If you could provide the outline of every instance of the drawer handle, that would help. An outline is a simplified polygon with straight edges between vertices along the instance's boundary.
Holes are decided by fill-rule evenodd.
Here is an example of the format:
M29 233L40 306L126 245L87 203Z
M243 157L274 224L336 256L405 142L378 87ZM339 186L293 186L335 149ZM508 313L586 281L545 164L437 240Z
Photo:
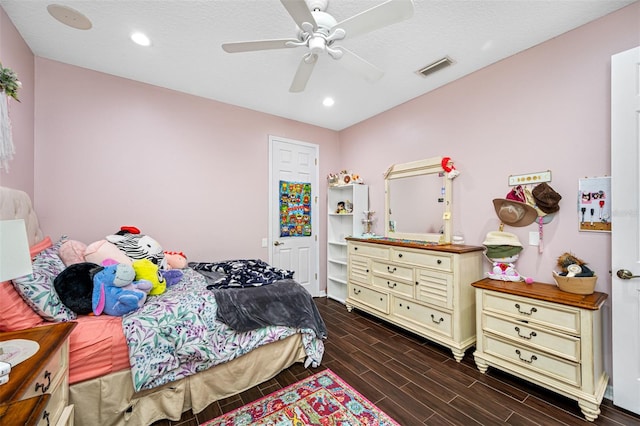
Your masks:
M439 265L442 264L442 260L438 259L436 263Z
M50 414L49 412L45 410L42 417L42 420L46 420L46 425L49 426L50 426L50 421L49 416L50 418Z
M361 293L361 290L357 289L354 288L353 290L355 295L356 294L357 295Z
M439 320L436 320L434 314L431 314L431 318L433 323L439 324L444 321L444 318L441 317Z
M402 258L403 256L402 252L401 254L400 252L398 255L399 258Z
M387 284L389 288L395 288L397 285L397 283L393 282L395 283L389 283L391 282L387 281Z
M531 364L533 361L537 360L537 357L534 355L533 354L529 360L522 358L520 350L516 349L516 351L515 351L521 361Z
M47 370L46 372L45 370L44 378L48 380L48 381L47 385L37 382L35 386L35 392L38 392L40 388L43 394L46 393L49 388L51 384L51 372Z
M369 273L370 272L369 269L364 270L367 272L365 273Z
M526 315L530 315L533 313L537 312L537 309L534 307L531 308L529 312L523 311L519 308L521 308L519 304L516 303L515 306L519 313L522 314Z
M393 273L398 269L395 267L391 268L388 266L387 265L387 269L389 273Z
M531 332L528 336L520 334L520 328L516 326L515 329L519 337L524 339L529 340L533 337L537 336L536 332L534 331Z
M354 251L357 251L358 249L358 247L354 247Z
M403 304L401 303L399 303L399 307L403 307ZM411 306L407 305L406 308L408 310L411 308L409 307Z

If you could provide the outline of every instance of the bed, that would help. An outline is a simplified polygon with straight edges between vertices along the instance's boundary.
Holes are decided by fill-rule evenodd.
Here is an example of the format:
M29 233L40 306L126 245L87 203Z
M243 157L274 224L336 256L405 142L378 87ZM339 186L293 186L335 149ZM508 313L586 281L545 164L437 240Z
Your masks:
M200 412L214 401L239 393L271 378L296 362L317 366L322 360L326 330L317 310L311 315L295 314L297 323L286 325L277 323L244 329L228 321L219 320L230 310L223 295L233 294L233 300L252 299L259 293L251 293L251 297L238 297L258 288L212 290L210 282L226 278L225 273L211 268L206 273L197 271L199 266L211 264L197 264L182 270L183 277L159 296L150 296L142 307L122 317L103 315L74 315L52 301L24 293L23 283L0 283L0 332L45 325L51 321L74 321L78 323L70 338L70 401L74 406L76 425L147 425L161 419L178 420L185 411ZM24 218L32 251L35 277L46 283L65 266L58 263L57 252L66 237L53 241L42 233L28 195L22 191L0 187L0 220ZM273 294L283 288L302 287L290 279L284 279L262 287L263 296L273 299ZM55 288L50 289L45 298L55 298Z

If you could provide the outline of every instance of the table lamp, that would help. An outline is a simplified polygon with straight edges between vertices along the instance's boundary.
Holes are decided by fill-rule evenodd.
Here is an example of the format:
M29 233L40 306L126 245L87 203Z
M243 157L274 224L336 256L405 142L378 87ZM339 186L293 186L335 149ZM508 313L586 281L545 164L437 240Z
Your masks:
M33 272L25 223L23 219L7 220L0 221L0 282L9 280L31 274Z

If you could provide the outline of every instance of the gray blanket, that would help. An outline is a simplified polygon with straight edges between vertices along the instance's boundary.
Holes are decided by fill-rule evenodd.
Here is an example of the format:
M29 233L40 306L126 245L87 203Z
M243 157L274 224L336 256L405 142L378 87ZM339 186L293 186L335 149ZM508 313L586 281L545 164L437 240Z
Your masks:
M256 287L220 289L213 289L218 307L216 319L226 324L238 332L244 332L271 325L286 326L301 329L311 329L315 332L317 337L323 339L327 337L327 329L311 295L299 284L295 280L285 279L268 285Z

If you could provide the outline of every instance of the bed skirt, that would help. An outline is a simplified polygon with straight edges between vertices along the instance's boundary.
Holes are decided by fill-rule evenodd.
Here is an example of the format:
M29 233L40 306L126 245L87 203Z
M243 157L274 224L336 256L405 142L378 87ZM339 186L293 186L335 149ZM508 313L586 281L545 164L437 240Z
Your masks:
M227 363L215 366L197 374L157 388L134 393L130 370L124 370L75 384L70 387L70 403L74 405L75 426L146 426L160 419L179 420L183 412L190 410L197 414L214 401L234 395L272 378L284 369L297 362L303 362L306 356L302 341L301 334L295 334L282 340L262 346L242 356Z

